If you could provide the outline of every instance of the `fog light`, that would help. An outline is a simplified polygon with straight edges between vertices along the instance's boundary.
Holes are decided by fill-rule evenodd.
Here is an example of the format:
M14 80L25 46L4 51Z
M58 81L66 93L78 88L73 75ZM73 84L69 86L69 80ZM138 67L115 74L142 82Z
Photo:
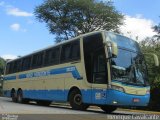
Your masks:
M146 94L150 94L150 90L148 90L147 89Z
M117 101L113 101L113 104L117 104L118 102Z

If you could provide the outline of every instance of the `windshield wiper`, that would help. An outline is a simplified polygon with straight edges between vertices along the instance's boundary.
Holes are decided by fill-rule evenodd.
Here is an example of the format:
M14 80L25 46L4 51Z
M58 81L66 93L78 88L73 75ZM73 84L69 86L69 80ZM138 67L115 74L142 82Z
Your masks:
M134 64L131 65L131 69L128 76L129 77L130 81L129 83L132 83L136 85L143 85L143 86L146 86L145 82L144 82L143 75L141 77L140 74L143 74L139 71L139 69L136 69L136 65ZM133 74L134 74L134 75ZM132 76L133 75L133 76ZM144 83L143 82L144 82Z

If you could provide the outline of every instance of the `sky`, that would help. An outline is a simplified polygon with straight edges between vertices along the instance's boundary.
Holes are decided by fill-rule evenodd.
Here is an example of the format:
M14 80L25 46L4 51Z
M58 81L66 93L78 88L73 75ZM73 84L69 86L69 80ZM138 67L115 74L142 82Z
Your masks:
M23 56L30 53L54 44L54 37L53 35L49 33L48 28L47 28L45 23L42 23L38 21L35 17L34 12L35 7L43 3L43 0L0 0L0 18L1 16L0 23L0 57L2 57L5 59L13 59L17 57L18 56ZM160 9L159 4L160 6L160 0L153 0L155 1L149 0L112 0L114 5L117 10L125 16L124 25L120 27L120 28L124 35L125 35L134 39L138 36L138 41L142 40L146 37L150 37L154 35L156 33L150 28L153 26L159 23L160 23L160 12L159 14Z

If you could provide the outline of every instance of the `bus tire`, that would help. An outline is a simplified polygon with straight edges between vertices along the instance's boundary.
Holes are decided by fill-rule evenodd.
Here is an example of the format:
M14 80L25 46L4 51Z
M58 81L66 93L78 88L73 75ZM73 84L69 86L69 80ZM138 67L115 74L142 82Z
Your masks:
M117 107L115 106L111 106L103 105L105 106L100 106L100 107L103 111L107 113L111 113L117 109Z
M13 102L17 102L17 98L16 93L15 91L11 91L11 97Z
M72 108L72 109L79 110L85 110L90 106L85 104L84 104L82 100L82 96L80 92L78 91L80 90L75 90L71 91L71 92L69 96L69 102Z
M19 90L17 94L17 102L19 103L23 103L23 97L22 90Z

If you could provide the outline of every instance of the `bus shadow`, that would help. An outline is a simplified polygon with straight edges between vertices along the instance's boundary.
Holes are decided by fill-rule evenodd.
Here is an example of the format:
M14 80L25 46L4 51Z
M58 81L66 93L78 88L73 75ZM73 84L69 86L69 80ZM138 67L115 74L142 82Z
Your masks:
M53 103L49 106L40 105L33 101L32 102L26 103L26 105L39 106L40 107L53 108L62 109L74 111L87 112L87 114L91 113L89 114L97 113L105 115L131 115L133 114L125 113L118 113L118 111L116 111L112 113L106 113L102 111L99 111L101 110L97 108L93 110L92 109L94 108L90 108L85 111L83 110L73 110L69 105L65 105L55 104ZM12 100L8 100L10 99L4 101L7 101L5 102L13 103ZM14 104L18 104L20 103L16 103Z
M73 110L70 105L65 105L55 104L53 103L49 106L45 106L32 103L28 103L31 105L40 106L52 108L55 108L68 110L75 111L83 112L87 112L88 114L91 113L91 114L95 113L99 113L105 115L131 115L133 114L123 113L118 113L117 110L115 114L115 112L111 113L106 113L102 111L101 110L101 109L96 108L95 110L91 110L94 108L89 108L86 110Z

